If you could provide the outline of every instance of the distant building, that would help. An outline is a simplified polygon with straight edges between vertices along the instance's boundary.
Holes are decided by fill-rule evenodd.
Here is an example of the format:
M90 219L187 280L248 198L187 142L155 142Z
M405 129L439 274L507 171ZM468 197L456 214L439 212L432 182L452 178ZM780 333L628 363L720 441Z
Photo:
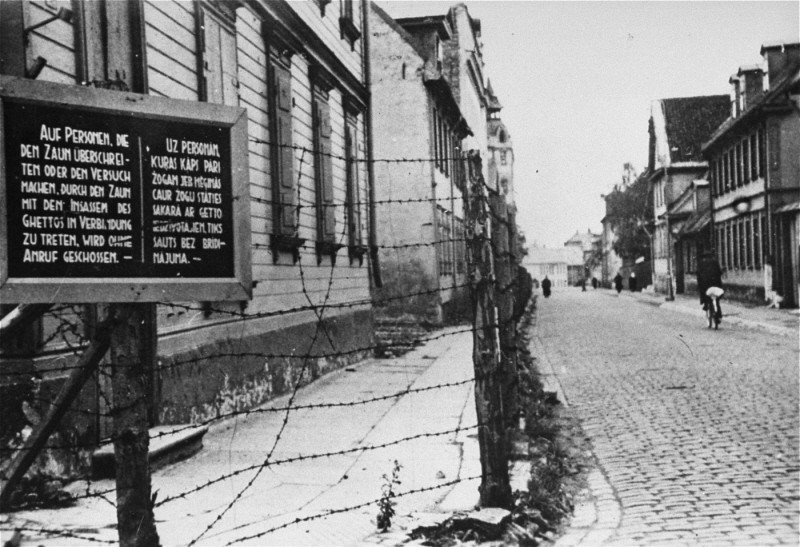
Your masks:
M708 165L701 153L701 145L728 115L729 99L727 95L659 99L652 103L649 124L649 152L648 169L650 173L650 186L653 196L655 228L652 240L653 257L652 272L655 291L672 296L678 288L676 283L675 236L688 216L685 210L678 214L673 207L694 181L705 178Z
M582 251L574 247L557 248L529 247L528 254L523 260L522 265L539 285L546 275L552 283L552 288L562 288L575 284L570 282L569 275L570 268L582 267L583 263Z
M488 110L488 172L487 185L505 197L507 205L514 207L514 151L511 136L506 126L500 118L501 105L494 93L490 82L487 86Z
M717 258L726 272L724 280L727 296L763 302L766 292L774 291L781 296L785 307L797 307L800 302L798 283L798 249L800 242L800 77L800 43L766 43L761 47L767 79L761 66L742 66L730 80L732 91L728 118L707 140L703 147L703 154L711 166L710 175L713 204L711 215ZM770 286L765 286L765 268L771 266L772 276Z
M600 278L602 275L602 269L600 260L599 260L602 243L602 234L593 234L589 228L585 233L578 231L568 240L564 244L565 247L576 249L580 251L580 261L570 265L569 274L569 283L572 285L578 284L583 280L589 280L593 277Z

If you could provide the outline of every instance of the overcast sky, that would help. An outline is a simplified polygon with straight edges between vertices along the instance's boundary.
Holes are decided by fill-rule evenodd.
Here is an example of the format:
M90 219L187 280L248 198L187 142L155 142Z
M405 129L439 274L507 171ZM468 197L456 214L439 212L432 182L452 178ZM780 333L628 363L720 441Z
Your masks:
M600 232L605 205L600 196L620 180L623 164L631 161L639 172L647 166L649 104L653 99L729 93L728 78L743 64L761 63L760 44L774 40L797 41L799 36L800 2L730 1L638 2L502 1L464 1L473 17L481 19L486 73L504 108L501 115L511 134L515 151L515 180L518 222L531 242L558 248L577 230ZM377 2L393 17L444 13L455 2L391 0Z

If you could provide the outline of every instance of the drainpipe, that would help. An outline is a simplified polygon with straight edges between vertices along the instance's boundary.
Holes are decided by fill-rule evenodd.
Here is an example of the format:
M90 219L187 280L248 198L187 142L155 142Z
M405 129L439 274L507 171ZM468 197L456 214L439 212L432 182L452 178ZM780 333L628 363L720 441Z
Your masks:
M369 199L369 249L372 268L373 281L376 288L382 287L382 282L379 261L379 256L377 240L377 222L375 208L375 184L373 138L373 114L371 88L370 37L369 18L370 0L361 0L362 10L363 45L363 60L364 82L366 89L366 106L367 110L366 123L368 187Z
M673 285L673 266L672 262L673 256L673 248L671 232L670 214L669 209L670 203L666 203L667 211L665 215L666 225L667 258L668 288L666 300L671 301L675 300ZM665 174L666 182L669 182L668 168L665 168Z

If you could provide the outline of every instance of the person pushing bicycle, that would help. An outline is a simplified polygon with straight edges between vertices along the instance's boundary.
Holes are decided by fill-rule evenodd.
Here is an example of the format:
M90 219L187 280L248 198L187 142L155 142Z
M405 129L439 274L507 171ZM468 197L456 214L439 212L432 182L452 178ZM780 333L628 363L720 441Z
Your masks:
M707 293L708 289L712 287L716 287L722 290L722 270L712 251L705 251L697 270L697 280L700 303L706 311L710 303ZM721 310L717 304L717 312L718 318L722 316Z

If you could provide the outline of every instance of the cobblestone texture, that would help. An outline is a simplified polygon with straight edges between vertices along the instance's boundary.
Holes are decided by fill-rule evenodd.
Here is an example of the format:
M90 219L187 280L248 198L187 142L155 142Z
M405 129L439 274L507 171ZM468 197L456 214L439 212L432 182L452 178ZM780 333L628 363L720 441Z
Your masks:
M534 346L556 375L569 405L576 411L590 439L603 474L614 491L617 503L599 504L599 513L620 507L622 514L615 531L596 542L586 534L578 544L572 535L568 545L797 545L799 532L800 462L798 455L798 340L722 324L719 331L708 330L700 319L672 313L627 298L569 290L540 301Z

